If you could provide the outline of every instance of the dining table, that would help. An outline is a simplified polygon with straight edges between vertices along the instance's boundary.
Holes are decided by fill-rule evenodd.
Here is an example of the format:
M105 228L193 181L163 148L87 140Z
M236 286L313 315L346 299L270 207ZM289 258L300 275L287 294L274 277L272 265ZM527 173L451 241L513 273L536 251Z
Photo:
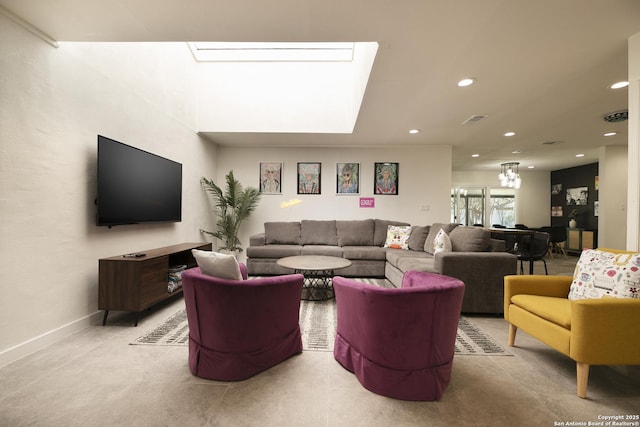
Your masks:
M493 236L500 234L505 236L508 235L515 236L515 240L517 245L521 247L524 236L529 236L530 242L534 242L533 241L536 231L535 229L511 228L503 228L491 227L486 229L491 232ZM530 253L528 257L529 265L529 274L533 274L534 268L534 259L529 250ZM515 250L516 254L517 254L517 249Z

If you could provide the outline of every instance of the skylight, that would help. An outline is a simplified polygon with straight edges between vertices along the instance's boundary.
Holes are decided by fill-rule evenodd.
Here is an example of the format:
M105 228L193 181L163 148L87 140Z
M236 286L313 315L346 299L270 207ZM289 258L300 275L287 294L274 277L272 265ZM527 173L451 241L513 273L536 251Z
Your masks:
M354 129L378 47L376 42L306 43L200 43L188 43L198 64L198 132L320 133L352 133Z
M353 61L354 42L319 42L313 43L271 42L259 42L255 43L243 42L196 42L188 44L196 60L200 62L251 61L330 61Z

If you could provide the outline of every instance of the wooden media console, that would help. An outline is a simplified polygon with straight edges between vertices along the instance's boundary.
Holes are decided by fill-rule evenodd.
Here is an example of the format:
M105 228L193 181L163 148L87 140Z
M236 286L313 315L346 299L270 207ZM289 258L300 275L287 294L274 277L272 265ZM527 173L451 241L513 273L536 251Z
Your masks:
M169 270L173 267L185 265L189 268L196 266L196 262L191 252L192 249L211 250L211 243L184 243L135 253L99 259L99 309L105 311L103 321L104 326L110 310L138 312L134 326L137 326L141 311L182 292L181 287L172 292L168 291Z

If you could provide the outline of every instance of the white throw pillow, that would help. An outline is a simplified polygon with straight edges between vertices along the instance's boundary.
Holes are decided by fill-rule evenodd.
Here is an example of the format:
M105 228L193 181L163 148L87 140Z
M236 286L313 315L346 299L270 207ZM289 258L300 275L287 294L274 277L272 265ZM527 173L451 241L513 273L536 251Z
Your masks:
M572 300L587 299L596 299L604 297L627 298L640 298L640 253L624 253L620 254L594 249L587 249L582 252L576 267L568 298Z
M389 225L387 231L387 237L385 242L384 247L407 250L412 227L410 226L399 226Z
M437 233L437 234L434 240L433 249L434 254L441 252L452 252L452 244L450 239L447 233L442 229Z
M193 248L192 253L203 274L224 279L243 280L237 260L234 256L210 251L205 251L194 249Z

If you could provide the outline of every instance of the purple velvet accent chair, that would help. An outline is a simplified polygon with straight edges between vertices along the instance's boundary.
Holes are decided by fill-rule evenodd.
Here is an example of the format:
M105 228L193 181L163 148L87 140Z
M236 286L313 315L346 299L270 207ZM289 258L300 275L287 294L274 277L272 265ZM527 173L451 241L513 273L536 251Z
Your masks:
M380 395L405 400L428 401L439 400L449 383L452 369L457 330L464 292L464 283L456 278L425 272L407 271L404 275L401 288L381 288L341 277L333 277L337 308L337 332L334 348L334 357L343 367L352 372L365 388Z
M296 274L247 280L246 265L240 264L243 280L230 280L204 275L198 267L184 271L182 275L183 290L189 328L189 367L192 374L201 378L224 381L236 381L243 380L267 369L302 351L302 343L299 322L299 308L304 276Z

